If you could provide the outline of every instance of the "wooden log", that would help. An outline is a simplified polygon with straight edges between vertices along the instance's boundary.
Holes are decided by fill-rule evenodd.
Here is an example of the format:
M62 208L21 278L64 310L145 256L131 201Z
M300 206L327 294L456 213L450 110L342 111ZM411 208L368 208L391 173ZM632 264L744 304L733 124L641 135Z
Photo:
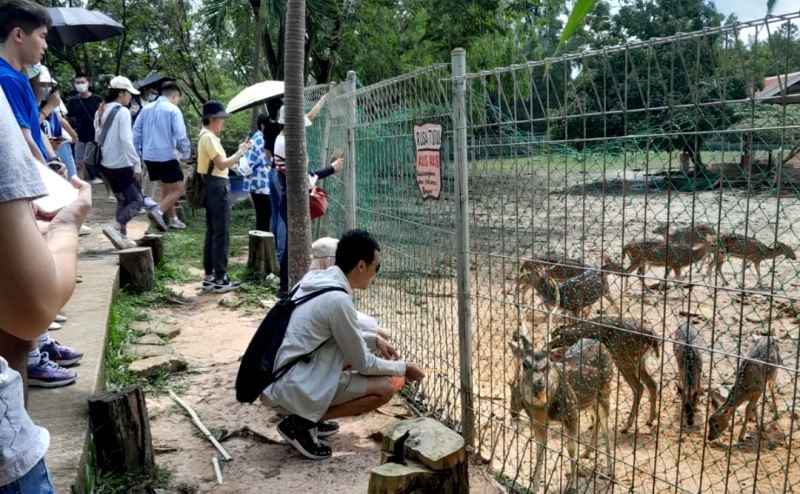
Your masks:
M419 492L442 492L439 488L441 482L438 473L418 463L409 461L405 464L395 463L386 463L371 470L368 487L368 494L409 494Z
M153 260L155 266L159 266L163 258L164 246L163 234L146 234L137 242L140 247L149 247L152 251Z
M91 431L95 447L96 463L99 471L126 474L134 472L138 473L151 474L155 472L154 455L144 394L140 386L131 386L116 392L104 393L92 396L88 401Z
M248 269L264 275L272 273L277 274L279 271L279 266L277 261L275 237L272 233L256 230L249 231Z
M138 247L119 251L120 267L120 284L135 290L145 291L152 290L155 286L155 274L152 249L148 247Z

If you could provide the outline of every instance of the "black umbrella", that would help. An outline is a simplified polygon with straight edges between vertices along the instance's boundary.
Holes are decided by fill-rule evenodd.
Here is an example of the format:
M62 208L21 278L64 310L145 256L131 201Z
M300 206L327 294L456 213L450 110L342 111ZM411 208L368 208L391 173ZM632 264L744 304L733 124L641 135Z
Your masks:
M66 47L81 43L99 41L120 35L124 30L123 26L104 13L79 7L48 7L47 10L52 20L52 24L48 31L47 42L60 46Z
M162 75L156 71L151 71L146 77L133 83L134 87L139 90L149 87L154 87L160 89L161 85L165 82L170 81L176 81L176 78Z

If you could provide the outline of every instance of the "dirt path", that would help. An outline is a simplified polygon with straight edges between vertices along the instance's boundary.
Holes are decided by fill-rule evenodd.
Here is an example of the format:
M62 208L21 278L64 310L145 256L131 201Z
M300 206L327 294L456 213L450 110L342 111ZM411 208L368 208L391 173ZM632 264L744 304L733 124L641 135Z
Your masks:
M157 463L171 472L171 486L181 492L279 493L366 493L370 468L378 464L379 444L375 439L380 431L397 419L389 415L405 416L409 413L399 398L383 408L390 415L373 413L361 417L341 420L342 431L331 439L334 455L330 460L318 462L307 461L284 443L275 430L279 418L270 409L259 404L243 405L236 402L233 390L238 361L263 315L263 310L228 309L219 303L223 300L235 304L237 294L215 295L199 294L195 284L172 287L189 299L188 305L161 309L152 314L152 318L180 328L181 332L171 343L173 350L188 362L190 371L174 379L174 387L183 388L182 398L193 407L212 432L222 432L223 444L235 460L223 466L224 485L216 486L211 461L215 450L198 433L186 415L165 395L148 397L148 407ZM473 493L499 493L474 466L471 483Z

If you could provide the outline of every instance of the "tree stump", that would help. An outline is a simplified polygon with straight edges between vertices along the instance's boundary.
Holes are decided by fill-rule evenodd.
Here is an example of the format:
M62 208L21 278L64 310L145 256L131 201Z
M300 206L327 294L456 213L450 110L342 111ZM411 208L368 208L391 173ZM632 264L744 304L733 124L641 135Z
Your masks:
M427 418L418 418L395 423L384 432L381 460L383 464L371 470L368 494L408 494L416 492L434 492L448 494L465 494L469 493L468 465L465 444L462 437L435 420Z
M119 251L120 267L120 285L143 291L152 290L155 286L155 274L152 249L148 247L138 247Z
M91 430L96 452L96 460L98 468L101 472L113 472L123 474L134 472L149 474L154 473L154 455L144 394L140 386L130 386L118 392L104 393L92 396L88 401Z
M152 250L152 254L154 265L156 266L160 265L163 257L164 247L163 234L146 234L137 242L140 247L148 247Z
M271 273L279 273L279 265L277 261L275 237L272 233L256 230L249 231L248 269L264 275Z

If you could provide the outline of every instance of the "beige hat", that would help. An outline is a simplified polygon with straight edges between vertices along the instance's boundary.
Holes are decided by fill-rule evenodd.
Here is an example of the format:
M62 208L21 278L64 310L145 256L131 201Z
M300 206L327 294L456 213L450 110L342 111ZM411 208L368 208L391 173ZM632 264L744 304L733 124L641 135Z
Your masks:
M338 243L338 239L330 237L323 237L313 242L311 247L312 257L313 258L335 257Z
M139 95L140 93L133 85L129 79L123 76L117 76L112 78L108 87L112 89L124 90L134 95Z
M285 125L285 121L284 110L285 106L281 106L279 110L278 117L278 122L276 122L280 125ZM308 119L308 118L304 116L304 121L305 127L308 127L312 125L312 121Z
M41 71L39 75L39 82L46 84L55 84L58 82L51 76L50 72L46 66L41 66Z

